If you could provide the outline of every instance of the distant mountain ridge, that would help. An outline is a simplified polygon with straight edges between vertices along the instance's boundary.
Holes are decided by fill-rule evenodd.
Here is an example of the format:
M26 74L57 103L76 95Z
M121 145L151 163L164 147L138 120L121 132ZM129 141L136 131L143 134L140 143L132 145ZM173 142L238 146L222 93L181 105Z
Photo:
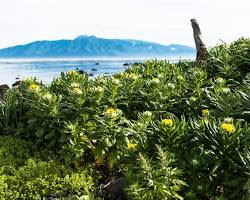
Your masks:
M29 58L70 57L117 57L154 56L189 55L194 54L195 50L193 47L177 44L172 44L167 46L155 43L144 41L139 40L121 39L110 39L98 38L94 36L81 35L76 38L72 40L64 40L66 39L50 41L46 40L42 41L37 41L24 45L19 45L2 49L0 49L0 58Z

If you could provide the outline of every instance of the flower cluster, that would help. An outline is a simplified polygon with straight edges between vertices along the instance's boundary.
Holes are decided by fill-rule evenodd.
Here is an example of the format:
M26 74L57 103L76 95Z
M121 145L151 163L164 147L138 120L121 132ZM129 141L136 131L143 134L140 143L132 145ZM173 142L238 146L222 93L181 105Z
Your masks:
M192 102L196 102L197 100L197 98L193 96L192 96L188 99Z
M160 82L161 81L157 78L153 78L151 82L153 84L159 84Z
M73 88L79 88L80 86L80 84L78 83L72 83L71 86Z
M73 91L74 95L75 94L81 95L82 94L82 90L79 88L74 88Z
M80 84L75 82L70 84L71 88L73 88L72 92L75 94L80 95L83 93L81 89L80 88ZM71 71L69 72L75 74L73 72L75 71Z
M104 90L102 86L98 86L94 88L94 91L98 93L100 93L104 91Z
M39 85L33 83L33 84L30 85L28 89L29 89L30 92L39 92L40 90L40 89Z
M235 132L235 128L233 124L229 123L222 123L221 126L221 128L225 131L229 133L231 133Z
M78 74L77 71L73 70L71 70L69 71L68 72L69 75L74 75Z
M113 79L112 80L113 84L118 85L120 84L120 80L115 78Z
M221 84L224 82L224 79L220 77L218 77L215 81L216 83Z
M118 116L118 110L114 108L110 107L112 108L108 108L105 113L105 116L109 118L114 118Z
M133 143L128 143L128 149L131 150L135 149L137 146L137 144Z
M171 89L175 89L175 85L172 83L168 83L167 86Z
M209 115L210 113L211 112L207 109L203 109L202 112L202 116L204 116L204 117Z
M139 75L138 75L134 73L129 73L127 76L129 79L136 80L139 78Z
M174 122L173 121L172 119L168 118L162 120L161 124L165 126L172 126Z
M50 93L48 92L43 95L43 99L49 101L51 100L53 95Z

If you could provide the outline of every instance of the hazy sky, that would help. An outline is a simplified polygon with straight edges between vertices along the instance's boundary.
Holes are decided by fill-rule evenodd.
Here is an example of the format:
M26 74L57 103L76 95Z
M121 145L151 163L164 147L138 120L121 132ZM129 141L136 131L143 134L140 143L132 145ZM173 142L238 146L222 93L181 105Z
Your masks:
M200 24L205 42L209 45L213 45L222 40L228 42L236 39L241 36L250 37L250 0L0 0L0 48L20 44L24 44L36 40L53 39L72 39L80 35L84 34L107 38L117 38L138 39L161 43L163 44L178 43L194 46L190 19L194 17Z

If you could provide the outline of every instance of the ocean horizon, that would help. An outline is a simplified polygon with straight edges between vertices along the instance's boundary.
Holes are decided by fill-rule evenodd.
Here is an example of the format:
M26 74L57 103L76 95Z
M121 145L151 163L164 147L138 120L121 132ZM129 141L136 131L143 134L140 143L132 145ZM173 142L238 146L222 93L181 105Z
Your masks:
M11 59L5 58L0 59L0 84L6 84L10 86L17 81L25 79L31 77L36 77L38 81L42 81L45 83L49 83L55 78L59 77L62 72L66 72L72 70L82 70L89 74L93 76L104 75L111 75L121 71L125 71L129 66L125 64L131 64L141 62L152 59L164 60L168 60L170 62L175 62L181 59L187 59L191 60L195 58L189 56L185 56L181 57L159 57L151 58L147 57L143 58L17 58Z

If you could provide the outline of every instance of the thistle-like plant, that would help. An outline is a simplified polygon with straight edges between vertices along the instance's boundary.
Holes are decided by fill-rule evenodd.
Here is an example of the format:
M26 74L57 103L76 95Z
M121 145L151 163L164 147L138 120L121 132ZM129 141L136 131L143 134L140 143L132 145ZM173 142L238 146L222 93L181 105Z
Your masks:
M127 192L130 199L141 200L156 200L179 199L184 199L179 195L179 191L186 184L179 178L181 173L177 168L173 167L173 163L175 162L173 155L168 152L163 150L160 146L156 145L156 150L157 148L156 155L157 155L156 159L143 154L139 152L136 162L130 163L129 169L126 176L128 183Z

